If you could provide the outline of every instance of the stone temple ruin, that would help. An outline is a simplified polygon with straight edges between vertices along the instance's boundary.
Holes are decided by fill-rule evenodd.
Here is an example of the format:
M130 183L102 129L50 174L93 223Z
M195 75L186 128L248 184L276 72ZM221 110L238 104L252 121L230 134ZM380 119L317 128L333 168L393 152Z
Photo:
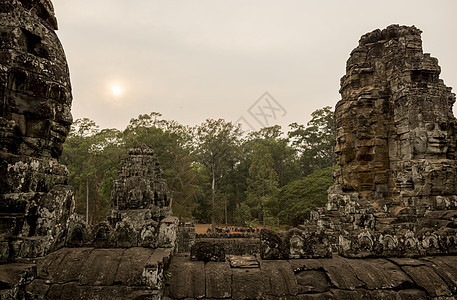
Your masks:
M111 199L112 207L105 222L90 227L75 215L73 195L67 183L67 168L57 162L71 123L70 105L72 100L69 74L64 53L55 33L57 24L50 0L3 0L0 4L0 141L0 299L340 299L453 299L457 297L456 214L457 193L456 154L456 122L451 109L456 97L439 77L440 69L436 59L423 52L418 28L394 25L364 35L348 60L347 73L341 80L341 100L336 107L336 155L338 164L327 207L316 210L307 223L281 234L266 229L259 235L196 235L189 223L178 228L178 218L172 217L169 192L153 150L144 144L133 148L123 162L113 186Z
M248 252L252 246L241 255L221 242L197 237L191 254L192 262L183 254L176 254L170 267L172 276L164 293L171 298L225 298L244 299L267 298L343 299L434 299L457 296L456 219L456 120L452 112L455 96L439 77L440 70L437 60L422 52L421 31L414 27L392 25L383 30L376 30L363 36L347 61L347 73L341 80L341 99L335 109L336 137L335 153L339 167L334 173L334 184L329 190L327 207L315 210L309 222L283 234L262 230L257 255ZM198 249L204 249L206 255L199 255Z
M335 174L335 183L329 191L328 214L330 218L327 229L339 231L339 246L341 251L348 255L413 255L451 253L456 251L454 219L457 214L456 120L452 112L455 96L439 77L440 71L437 59L422 51L421 31L414 27L390 26L382 31L378 30L362 36L357 48L353 50L347 64L347 73L341 80L341 100L335 108L336 136L335 154L340 167Z
M170 244L174 249L176 237L176 232L171 232L172 240L166 240L165 237L169 228L164 224L171 224L174 229L176 219L171 217L171 212L168 189L165 181L162 177L162 171L152 149L144 145L130 149L128 158L124 159L119 174L118 178L114 181L111 199L112 207L108 219L110 224L120 238L122 236L128 239L122 243L120 239L116 239L116 245L121 247L130 246L139 246L157 248L161 243Z
M129 156L123 160L117 179L114 180L111 198L112 207L106 220L92 227L80 221L71 222L68 231L66 245L75 247L92 246L98 248L126 248L137 247L156 248L160 247L169 248L175 248L177 219L171 216L171 209L167 200L168 190L166 183L162 177L162 171L152 149L145 145L140 145L129 150Z

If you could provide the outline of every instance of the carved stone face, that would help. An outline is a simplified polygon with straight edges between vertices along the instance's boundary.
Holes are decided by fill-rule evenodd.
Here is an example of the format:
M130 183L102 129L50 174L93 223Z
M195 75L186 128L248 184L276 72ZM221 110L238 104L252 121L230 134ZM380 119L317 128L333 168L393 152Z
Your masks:
M343 134L342 130L338 130L337 133L335 146L334 151L338 158L341 156L342 152L344 146L346 141L344 133Z
M57 27L52 6L48 0L28 1L3 0L8 3L0 13L0 95L3 100L0 109L0 131L9 136L8 149L2 149L10 152L35 157L50 156L58 158L62 151L62 147L72 121L70 110L72 100L69 73L64 52L57 36L54 31ZM3 126L7 122L12 126Z
M436 123L429 122L425 124L425 127L427 135L427 143L426 154L443 154L447 152L449 147L449 138L448 140L449 132L448 133L449 127L447 123L443 121Z
M301 254L303 254L304 242L303 238L297 235L293 235L290 240L290 255L293 257L300 257Z
M429 120L425 121L420 121L417 127L412 130L412 141L414 149L414 153L416 157L421 155L434 156L444 156L448 152L450 144L450 138L452 131L450 120L438 119L434 121ZM423 118L420 114L417 118Z
M350 135L341 130L338 130L336 140L335 149L335 153L337 158L337 162L341 165L342 165L346 164L351 161L355 158L355 152L354 145L353 136Z

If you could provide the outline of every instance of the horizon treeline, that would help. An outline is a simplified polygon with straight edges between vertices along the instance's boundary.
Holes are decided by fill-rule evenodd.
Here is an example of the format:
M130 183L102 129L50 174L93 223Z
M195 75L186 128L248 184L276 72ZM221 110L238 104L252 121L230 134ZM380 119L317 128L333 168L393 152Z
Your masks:
M206 223L246 226L267 225L277 228L281 225L297 225L303 222L311 210L327 203L327 189L333 183L332 174L335 164L333 152L334 148L334 137L333 114L331 107L327 106L313 112L310 120L306 125L291 123L286 135L278 125L264 128L244 134L239 126L221 119L209 119L197 126L184 126L175 121L162 119L161 113L154 112L133 118L123 131L116 129L102 129L93 121L87 118L75 120L65 143L60 162L68 166L69 174L69 184L74 187L77 214L86 215L86 202L88 202L88 223L93 224L103 221L111 206L110 202L111 188L123 158L127 157L128 149L143 143L153 148L163 170L163 176L167 181L172 201L174 215L184 220Z

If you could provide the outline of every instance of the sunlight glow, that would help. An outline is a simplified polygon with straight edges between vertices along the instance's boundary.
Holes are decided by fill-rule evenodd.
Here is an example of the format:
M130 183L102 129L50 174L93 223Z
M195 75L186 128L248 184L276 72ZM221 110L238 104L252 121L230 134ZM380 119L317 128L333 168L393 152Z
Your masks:
M111 91L114 96L119 96L121 95L123 91L121 86L117 85L113 85L112 87L111 85Z

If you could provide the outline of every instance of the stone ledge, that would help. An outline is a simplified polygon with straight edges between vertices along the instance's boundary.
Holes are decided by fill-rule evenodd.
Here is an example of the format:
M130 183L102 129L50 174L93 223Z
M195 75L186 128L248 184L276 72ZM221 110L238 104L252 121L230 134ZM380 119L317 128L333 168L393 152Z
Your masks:
M12 264L0 265L0 294L7 291L11 294L20 290L29 294L38 299L107 299L118 298L129 299L139 297L145 297L149 299L160 299L167 268L171 259L172 249L154 249L137 247L125 249L79 248L64 248L50 254L43 258L37 259L36 264Z
M436 297L457 297L457 256L433 256L416 259L411 258L403 259L348 259L336 255L332 258L310 259L264 260L257 258L259 265L249 264L249 268L242 268L229 262L237 258L230 257L230 261L214 262L191 261L189 255L181 254L176 254L173 258L169 269L170 275L166 282L165 299L208 298L241 299L247 298L270 299L410 299L426 299ZM214 280L216 275L214 270L217 270L217 280Z

